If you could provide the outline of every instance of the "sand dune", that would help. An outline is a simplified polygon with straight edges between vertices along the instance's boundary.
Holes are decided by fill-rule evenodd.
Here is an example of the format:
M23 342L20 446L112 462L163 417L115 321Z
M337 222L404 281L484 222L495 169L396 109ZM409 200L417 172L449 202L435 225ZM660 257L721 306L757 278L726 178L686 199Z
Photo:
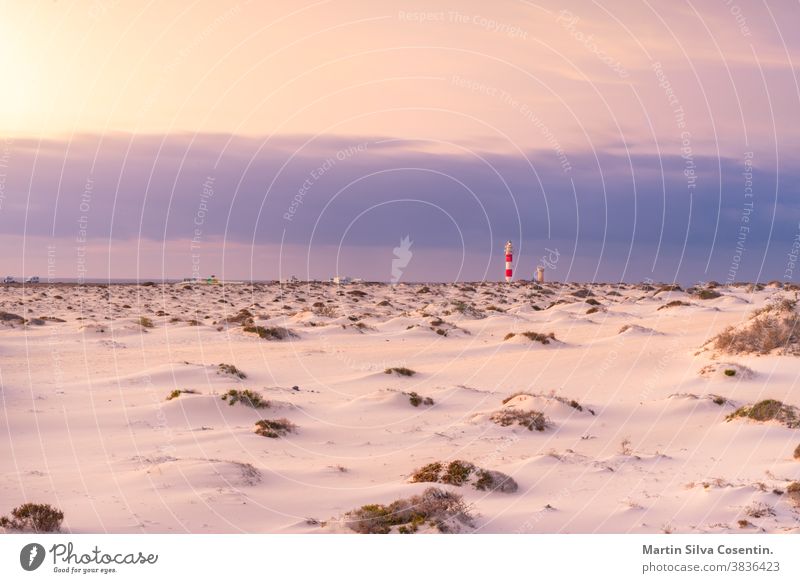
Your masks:
M752 311L795 298L796 291L773 286L721 286L710 292L631 285L578 284L337 285L309 284L102 286L6 286L0 290L0 347L3 413L0 417L0 514L26 501L46 502L62 508L69 532L353 532L352 509L419 496L431 487L461 495L472 520L452 515L422 523L418 531L449 529L464 532L800 532L800 509L785 489L800 478L800 461L793 458L800 436L784 414L760 417L745 409L768 399L799 407L797 351L771 347L750 351L737 335L734 353L710 340L731 326L735 334L753 328ZM411 481L410 476L422 466L463 460L471 476L463 483ZM519 486L512 492L474 487L482 472L500 472ZM255 434L256 422L263 419L290 428L273 438ZM448 500L429 493L417 500Z

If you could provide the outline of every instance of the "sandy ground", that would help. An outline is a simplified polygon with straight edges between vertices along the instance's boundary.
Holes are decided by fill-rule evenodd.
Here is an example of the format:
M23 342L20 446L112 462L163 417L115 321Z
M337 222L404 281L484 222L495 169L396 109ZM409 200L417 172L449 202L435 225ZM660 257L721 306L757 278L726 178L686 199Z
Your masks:
M737 408L769 397L800 406L798 357L784 354L725 356L702 346L728 325L741 324L755 308L796 293L775 286L721 287L715 299L642 285L478 284L444 285L335 285L319 283L290 285L6 286L0 289L0 398L0 514L26 501L49 502L65 511L64 531L76 532L347 532L346 511L419 493L432 484L408 482L414 470L435 461L463 460L510 475L520 487L513 494L437 484L462 495L476 518L467 532L799 532L800 514L783 490L800 476L800 461L792 458L800 432L779 423L725 418ZM508 409L541 411L548 420L544 432L494 422L497 413ZM290 419L297 431L272 439L254 433L256 420ZM255 391L271 402L268 408L256 409L220 398L230 389ZM284 339L262 339L241 325L286 328L294 334ZM246 374L244 380L219 370L219 363L232 364ZM526 331L555 335L545 344L523 336ZM416 370L412 377L384 373L391 366ZM434 401L413 407L409 392ZM167 400L173 390L197 391ZM504 399L518 392L531 393L504 403ZM690 304L661 308L675 299Z

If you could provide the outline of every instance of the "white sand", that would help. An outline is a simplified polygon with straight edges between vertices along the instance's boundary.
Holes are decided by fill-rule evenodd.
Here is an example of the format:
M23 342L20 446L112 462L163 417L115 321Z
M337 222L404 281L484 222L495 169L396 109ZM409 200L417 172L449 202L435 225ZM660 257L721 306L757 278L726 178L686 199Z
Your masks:
M685 293L644 291L641 286L544 286L551 295L538 294L532 285L427 286L352 285L166 286L40 286L0 288L0 310L27 318L50 316L66 320L39 325L10 320L0 323L0 376L3 412L0 416L0 514L26 501L51 503L65 511L64 529L71 532L346 532L338 517L354 508L419 493L431 484L407 482L413 470L433 461L460 459L513 476L520 488L514 494L438 485L462 494L472 507L478 532L779 532L800 530L799 512L780 491L800 476L800 461L792 458L800 433L774 422L724 419L734 408L769 397L800 406L797 356L718 355L702 348L705 341L774 297L794 297L794 293L771 287L754 292L745 287L721 288L722 297L705 301ZM502 400L519 390L537 394L505 405L543 411L551 423L544 432L492 423L491 414L503 408ZM244 332L238 323L217 324L247 307L256 317L256 325L289 327L298 336L274 342ZM229 405L219 397L230 388L255 390L272 402L268 410ZM274 440L254 434L254 421L286 417L298 426L297 432ZM570 294L583 287L591 289L602 310L587 316L588 304ZM545 345L508 332L553 332L558 340ZM217 373L218 363L232 363L248 375L244 381ZM408 391L435 399L434 406L410 406ZM406 366L419 373L409 378L383 372L393 366ZM445 320L446 337L430 329L437 317ZM166 401L174 388L199 391ZM747 515L759 503L770 508L759 518ZM474 304L475 310L454 311L456 300ZM313 314L315 301L329 307L327 315ZM657 309L673 299L692 305ZM579 401L582 412L552 397ZM150 317L156 326L146 330L136 320ZM720 395L730 402L716 405L708 395ZM630 452L621 454L621 442L628 438ZM736 376L725 376L723 369L736 367ZM741 518L753 524L741 530Z

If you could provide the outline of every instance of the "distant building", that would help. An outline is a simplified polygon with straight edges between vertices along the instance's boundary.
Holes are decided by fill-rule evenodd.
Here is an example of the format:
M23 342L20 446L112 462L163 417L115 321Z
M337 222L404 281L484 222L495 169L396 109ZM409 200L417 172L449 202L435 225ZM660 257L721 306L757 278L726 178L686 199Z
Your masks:
M349 284L353 282L352 278L348 276L340 276L336 275L330 279L330 283L340 285L344 285Z
M544 272L545 272L545 268L541 266L537 267L535 279L537 283L544 283L545 279Z

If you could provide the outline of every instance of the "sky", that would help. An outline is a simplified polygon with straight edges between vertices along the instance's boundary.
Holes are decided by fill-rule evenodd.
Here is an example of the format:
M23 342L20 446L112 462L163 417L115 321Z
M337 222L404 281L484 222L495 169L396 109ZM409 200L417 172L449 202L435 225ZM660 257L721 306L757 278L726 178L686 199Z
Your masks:
M794 1L543 1L248 1L0 0L0 245L0 272L8 275L99 279L219 276L227 279L326 278L338 274L380 281L500 280L504 274L504 243L513 241L516 278L527 279L543 264L549 279L577 281L793 281L800 273L795 264L800 245L800 85L798 81L800 4Z

